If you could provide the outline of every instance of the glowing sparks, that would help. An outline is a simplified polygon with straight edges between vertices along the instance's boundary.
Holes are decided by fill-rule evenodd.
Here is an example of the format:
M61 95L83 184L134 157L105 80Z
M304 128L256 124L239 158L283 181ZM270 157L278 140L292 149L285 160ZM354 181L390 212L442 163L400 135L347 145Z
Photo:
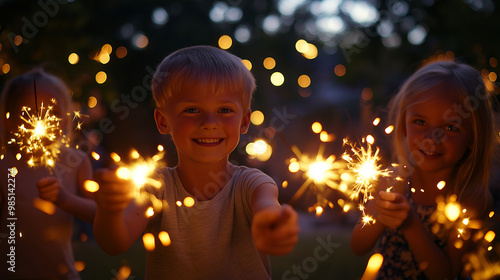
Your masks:
M117 159L121 161L116 162L123 165L116 170L116 174L119 178L127 180L132 180L138 192L145 185L150 185L157 188L161 187L161 182L151 177L157 167L162 166L160 161L163 157L163 151L157 154L151 158L143 158L136 150L132 150L130 156L134 161L130 164L123 164L120 157L117 155L111 157L115 160Z
M315 211L318 216L328 207L332 209L334 204L326 198L326 192L330 189L339 190L342 180L340 175L345 168L345 163L342 161L336 161L334 154L324 159L323 155L324 145L321 145L317 154L314 158L303 154L297 147L291 147L297 158L290 159L289 167L289 171L293 173L300 171L302 171L306 179L302 185L294 195L291 200L290 203L294 202L303 195L306 190L313 190L317 197L317 202L313 206L309 208L310 212Z
M372 151L372 147L370 143L367 143L367 148L362 146L358 147L354 144L349 143L346 139L343 144L350 145L353 156L349 155L347 152L343 154L342 158L349 163L347 167L355 174L356 182L352 190L351 198L357 198L361 193L363 202L366 202L374 197L371 194L373 187L373 183L375 183L379 177L389 177L392 172L387 169L383 169L381 164L379 164L381 158L379 155L379 149L377 148L375 152Z
M42 102L40 109L32 115L31 107L23 106L20 118L23 122L18 128L18 132L14 132L15 139L9 140L9 144L15 144L19 145L19 150L24 153L29 157L27 162L30 167L39 166L44 166L52 170L60 152L61 145L69 146L69 140L64 134L60 124L62 119L52 113L53 106L44 107ZM18 161L22 157L19 153ZM51 101L55 104L55 99Z
M457 232L457 237L467 239L470 237L470 233L468 229L481 228L482 224L479 220L471 220L467 215L467 209L464 209L457 200L457 196L454 194L445 199L441 196L437 198L437 202L436 211L431 215L431 220L434 224L432 231L437 235L443 228L446 229L454 228Z
M373 153L372 146L374 140L373 136L369 135L367 138L362 140L363 143L366 142L366 148L363 146L358 147L354 144L350 143L347 139L344 139L344 144L349 146L352 153L352 155L345 152L341 157L348 163L347 168L353 173L353 177L356 178L353 187L352 186L350 197L352 200L361 198L359 208L362 213L362 219L363 224L374 223L375 221L373 217L365 215L365 208L364 206L367 201L373 199L372 192L374 189L373 184L381 177L389 177L393 173L389 169L383 168L380 163L381 159L378 147ZM400 180L397 177L396 180Z

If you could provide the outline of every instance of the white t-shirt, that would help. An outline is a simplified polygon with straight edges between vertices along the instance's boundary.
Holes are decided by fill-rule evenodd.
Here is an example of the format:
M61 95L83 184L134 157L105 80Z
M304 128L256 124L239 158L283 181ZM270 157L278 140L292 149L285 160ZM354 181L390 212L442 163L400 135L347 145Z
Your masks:
M175 168L164 167L158 170L160 177L164 182L162 188L156 190L154 194L163 204L163 212L154 215L146 230L154 235L156 239L156 245L155 250L147 253L146 272L146 279L252 279L270 279L270 263L269 256L258 252L254 244L251 233L251 221L253 215L251 209L251 199L253 191L263 183L270 183L275 184L274 180L259 170L242 166L235 166L233 174L226 185L211 200L199 201L195 200L194 207L176 206L177 201L184 201L185 196L193 197L183 187ZM159 241L157 234L162 231L166 231L170 235L171 245L164 247ZM217 181L223 182L225 174L214 174ZM214 185L207 185L204 189L207 193L216 189Z

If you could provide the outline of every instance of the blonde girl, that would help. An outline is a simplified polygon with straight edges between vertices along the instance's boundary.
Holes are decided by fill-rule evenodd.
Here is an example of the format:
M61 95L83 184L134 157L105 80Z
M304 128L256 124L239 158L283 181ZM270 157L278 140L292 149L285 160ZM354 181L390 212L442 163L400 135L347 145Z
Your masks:
M460 249L455 248L457 233L452 229L448 231L433 233L431 216L436 209L436 199L456 195L457 199L472 218L482 217L491 204L488 188L491 159L496 142L493 114L489 97L480 73L468 65L448 61L428 64L417 71L405 82L390 104L390 115L395 126L394 139L394 147L396 159L399 164L398 174L405 179L399 192L385 192L386 186L381 182L374 200L369 201L367 211L376 218L376 223L372 225L357 225L352 233L351 246L354 253L361 255L369 252L380 239L378 250L385 258L379 273L379 279L453 279L461 273L463 263L462 258L472 245L468 239ZM445 188L441 190L436 187L440 181L446 182Z

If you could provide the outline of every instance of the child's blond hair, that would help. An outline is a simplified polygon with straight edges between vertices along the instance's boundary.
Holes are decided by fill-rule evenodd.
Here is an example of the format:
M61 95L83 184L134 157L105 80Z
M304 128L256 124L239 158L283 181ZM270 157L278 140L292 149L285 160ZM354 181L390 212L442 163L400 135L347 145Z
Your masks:
M454 187L453 192L460 198L471 194L484 195L488 188L490 177L490 166L494 149L498 141L495 131L495 125L492 106L489 95L485 87L484 82L479 72L469 65L448 61L442 61L429 64L416 71L403 85L390 104L390 121L395 125L394 144L396 155L400 163L412 164L404 141L406 128L405 121L406 109L420 94L432 88L442 86L455 94L461 103L457 105L465 110L464 118L471 121L473 133L473 143L471 149L457 165L451 178L452 182L446 182Z
M194 46L181 49L174 52L167 56L160 64L153 78L152 86L153 96L157 106L161 108L165 106L168 102L169 97L179 94L187 90L201 90L215 94L222 92L230 92L242 95L242 103L245 108L250 108L251 99L256 87L254 78L250 71L245 67L240 58L221 49L209 46Z

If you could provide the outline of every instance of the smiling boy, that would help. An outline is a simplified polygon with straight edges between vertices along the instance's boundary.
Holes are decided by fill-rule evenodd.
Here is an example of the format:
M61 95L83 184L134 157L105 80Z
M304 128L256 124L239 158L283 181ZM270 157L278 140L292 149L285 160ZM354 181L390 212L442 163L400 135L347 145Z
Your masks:
M96 240L103 250L110 254L118 254L127 250L144 231L156 236L164 230L171 238L171 246L156 246L156 249L147 253L146 279L270 279L270 269L269 254L278 255L289 253L297 242L299 229L297 213L288 205L281 206L278 202L278 188L271 178L259 170L229 163L229 155L238 145L240 135L247 132L250 122L250 103L255 87L255 79L238 57L215 47L195 46L178 50L165 58L158 68L153 80L153 94L157 107L154 114L159 133L171 135L177 151L178 163L174 168L166 167L156 170L162 184L162 188L149 190L165 206L152 217L143 215L152 202L141 203L133 199L133 187L129 181L119 179L113 170L103 170L96 172L95 180L102 186L95 196L98 207L94 227ZM195 207L176 207L176 201L183 201L187 196L195 199Z

